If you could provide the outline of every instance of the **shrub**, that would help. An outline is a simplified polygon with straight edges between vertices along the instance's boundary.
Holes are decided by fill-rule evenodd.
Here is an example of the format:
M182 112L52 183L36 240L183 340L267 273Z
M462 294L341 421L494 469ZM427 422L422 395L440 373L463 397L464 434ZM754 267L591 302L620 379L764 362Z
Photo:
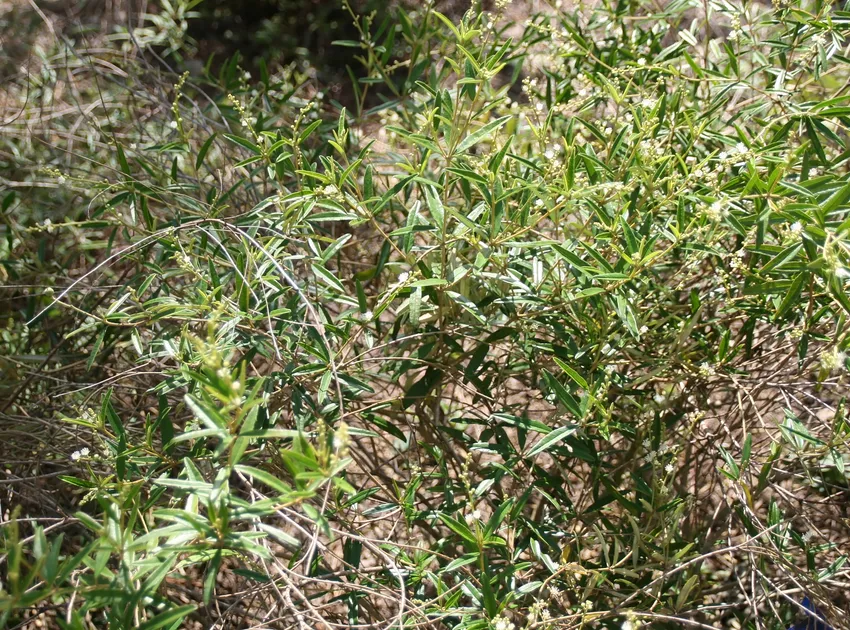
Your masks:
M12 96L30 101L5 137L5 166L26 185L4 195L5 272L14 293L3 425L17 429L7 449L23 462L13 475L29 515L14 512L4 529L5 573L0 609L7 625L47 612L61 627L386 627L487 628L786 627L810 613L839 629L847 627L848 426L844 405L850 188L847 178L848 58L843 55L850 16L829 3L603 3L566 10L559 1L537 15L497 0L492 11L471 11L457 22L427 6L351 17L361 40L338 41L360 65L344 108L299 66L244 70L236 57L201 76L175 76L170 87L140 53L116 63L62 43L63 63L83 81L72 112L90 112L74 122L60 111L55 50ZM28 477L64 483L39 507L25 481ZM32 457L27 431L45 442Z

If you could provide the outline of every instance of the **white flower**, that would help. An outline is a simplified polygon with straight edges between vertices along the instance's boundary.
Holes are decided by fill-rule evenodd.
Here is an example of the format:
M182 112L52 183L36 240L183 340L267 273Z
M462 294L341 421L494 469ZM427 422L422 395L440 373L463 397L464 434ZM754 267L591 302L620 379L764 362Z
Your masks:
M543 207L544 205L544 201L541 199L537 199L535 202L535 206L538 207Z
M740 143L737 143L735 149L737 153L742 154L746 153L748 150L747 146L742 142L738 142Z
M407 281L410 275L409 272L403 272L399 274L398 279L398 283L401 284Z
M640 66L645 66L647 62L645 58L642 57L638 59L637 64Z
M790 230L793 234L798 235L802 232L803 227L801 222L797 221L790 226Z
M65 183L66 179L65 177L60 175L57 180L59 184L59 185L63 185Z
M823 369L831 372L843 368L846 360L846 353L839 351L838 347L832 347L834 348L822 352L820 356L820 362Z
M705 211L706 216L712 221L716 222L721 220L728 215L728 210L725 205L718 200L712 203Z
M699 368L699 372L701 376L708 377L715 375L716 371L713 365L707 362L703 362Z
M334 185L328 185L323 188L323 194L327 196L335 196L339 192L338 188Z
M493 630L515 630L515 624L511 622L505 617L500 616L493 619L492 624Z
M722 161L727 159L728 157L728 153L724 151L718 154L718 159Z
M672 463L668 463L665 467L665 470L668 474L673 472L674 471L674 467Z
M89 447L85 447L81 449L72 453L71 458L72 461L77 461L81 459L89 456L90 452Z
M172 121L169 123L169 127L172 129L177 129L178 125L177 121Z

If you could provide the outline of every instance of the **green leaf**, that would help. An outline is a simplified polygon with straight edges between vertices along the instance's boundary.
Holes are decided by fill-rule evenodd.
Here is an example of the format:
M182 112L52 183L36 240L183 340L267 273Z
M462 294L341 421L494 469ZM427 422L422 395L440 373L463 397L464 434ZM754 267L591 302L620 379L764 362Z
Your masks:
M216 579L220 567L222 556L222 549L217 549L213 558L207 566L203 584L203 601L205 605L209 605L213 595L216 583Z
M828 216L850 200L850 181L849 181L831 195L820 205L825 215Z
M514 498L509 498L503 501L502 501L498 508L494 511L491 517L488 521L485 532L485 537L489 536L497 530L503 521L507 513L514 505Z
M438 513L438 517L453 531L466 541L476 546L477 542L476 537L466 524L443 513Z
M234 143L248 150L252 153L256 155L260 155L262 153L261 149L257 145L250 141L245 138L231 134L223 134L225 138Z
M342 294L346 293L345 288L339 280L333 273L323 266L319 264L312 264L311 267L315 274L327 284Z
M96 339L86 364L86 372L90 371L103 345L105 336L107 329L103 328L98 335Z
M445 219L445 212L441 201L435 190L429 186L425 186L424 188L426 196L428 209L437 226L442 229L446 227L444 223Z
M186 394L184 398L187 405L198 419L211 430L222 430L227 428L227 421L217 410L213 408L207 403L196 398L190 394Z
M192 605L183 605L166 611L159 614L138 626L138 630L156 630L177 622L183 620L196 610L198 606Z
M217 134L213 133L204 143L201 147L196 158L195 167L196 169L200 169L208 152Z
M450 19L441 13L436 11L432 11L432 14L438 18L451 29L457 40L458 41L462 41L463 38L458 30Z
M432 367L429 367L420 379L417 380L405 393L402 404L405 409L417 402L424 399L435 385L439 382L443 375L442 371Z
M533 457L538 454L544 452L560 443L565 439L575 434L577 430L577 426L572 425L560 427L547 434L534 445L525 456L528 457Z
M787 314L793 306L798 305L799 298L805 283L808 278L808 274L801 272L794 277L791 286L783 299L774 316L774 321L781 318Z
M550 390L554 393L557 398L566 409L579 418L583 417L579 403L573 395L547 370L543 370L543 374L544 378Z
M266 471L250 466L249 465L234 465L234 470L238 471L252 478L261 482L272 489L282 495L290 494L293 490L290 486L270 473Z
M675 610L683 610L689 599L691 594L699 583L699 575L692 575L683 586L676 600L675 606Z
M513 117L510 115L506 115L485 125L476 131L470 134L459 143L456 150L458 152L462 152L495 133L500 128Z
M781 268L783 266L793 258L802 249L802 243L798 241L798 243L791 245L784 249L773 258L759 270L759 273L764 274L770 271Z
M575 382L584 389L588 389L588 385L584 378L581 376L573 369L563 361L557 357L553 357L556 364Z
M479 552L475 552L467 553L453 560L441 570L440 573L450 573L464 566L468 565L477 561L479 556Z
M726 464L727 470L721 471L733 480L740 480L740 469L731 454L722 446L718 445L721 456Z

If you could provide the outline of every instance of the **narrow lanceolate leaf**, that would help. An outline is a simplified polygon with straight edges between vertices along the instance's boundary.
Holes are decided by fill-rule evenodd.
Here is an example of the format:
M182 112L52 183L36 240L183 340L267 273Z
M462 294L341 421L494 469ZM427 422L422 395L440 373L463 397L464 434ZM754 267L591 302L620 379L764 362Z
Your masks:
M675 609L678 610L682 610L688 601L691 594L696 588L699 583L699 575L692 575L682 588L676 600Z
M443 22L443 23L447 25L455 36L458 41L462 39L461 35L457 28L450 19L441 13L436 11L431 12Z
M555 363L575 382L582 388L587 389L588 387L586 380L577 372L562 360L554 356Z
M238 136L230 134L223 134L225 138L234 143L246 149L252 153L256 155L261 154L261 149L255 144L249 140L245 138Z
M234 469L266 485L281 494L286 494L291 492L292 488L286 483L268 472L251 466L243 465L235 465Z
M840 188L827 198L821 205L821 207L825 215L829 215L850 200L850 182L847 182Z
M227 424L226 419L217 411L204 402L196 398L188 393L184 398L187 405L192 411L195 416L206 426L212 430L220 430L225 428Z
M166 611L155 616L138 626L138 630L155 630L169 626L183 620L190 614L196 610L198 606L192 605L184 605Z
M583 416L578 400L549 372L544 369L543 376L549 389L553 392L560 403L569 411L579 418Z
M213 133L204 143L201 147L196 158L195 167L197 170L202 165L207 154L217 134Z
M797 304L804 284L807 278L807 274L801 271L794 279L789 289L777 310L774 319L779 319L788 313L791 308Z
M438 227L442 229L444 228L445 212L441 201L436 191L430 186L424 186L427 201L427 205L431 216Z
M476 131L465 137L458 145L456 151L462 152L489 137L505 124L512 116L508 115L488 123Z
M565 439L576 433L578 427L574 426L564 426L556 429L546 435L538 442L531 449L526 455L526 457L532 457L545 451L557 445Z
M474 544L477 542L474 534L466 525L466 524L443 513L439 513L438 516L449 528L468 542Z
M425 372L406 392L403 399L403 407L406 408L419 401L425 398L434 386L438 383L442 376L442 371L429 367Z
M786 248L779 253L766 264L762 268L759 272L763 274L776 269L780 268L795 257L802 247L802 243L797 243Z
M100 352L103 345L106 332L107 329L104 328L98 335L95 342L94 346L88 359L86 365L86 372L90 371L97 357Z
M316 275L323 281L330 286L341 293L345 293L345 288L336 276L326 268L324 266L317 264L313 264L311 267Z

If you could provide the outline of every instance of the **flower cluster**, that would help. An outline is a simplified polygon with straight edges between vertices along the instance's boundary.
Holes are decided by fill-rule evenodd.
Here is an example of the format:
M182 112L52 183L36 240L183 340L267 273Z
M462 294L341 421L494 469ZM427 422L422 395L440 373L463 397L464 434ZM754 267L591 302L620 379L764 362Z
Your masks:
M515 630L516 625L512 622L505 616L497 616L492 620L491 625L492 630Z
M847 357L846 353L840 351L836 345L831 348L823 351L820 356L820 364L823 369L828 372L832 372L844 369Z
M70 459L75 462L85 458L88 458L90 454L90 449L87 447L83 447L83 448L75 451L71 454Z

